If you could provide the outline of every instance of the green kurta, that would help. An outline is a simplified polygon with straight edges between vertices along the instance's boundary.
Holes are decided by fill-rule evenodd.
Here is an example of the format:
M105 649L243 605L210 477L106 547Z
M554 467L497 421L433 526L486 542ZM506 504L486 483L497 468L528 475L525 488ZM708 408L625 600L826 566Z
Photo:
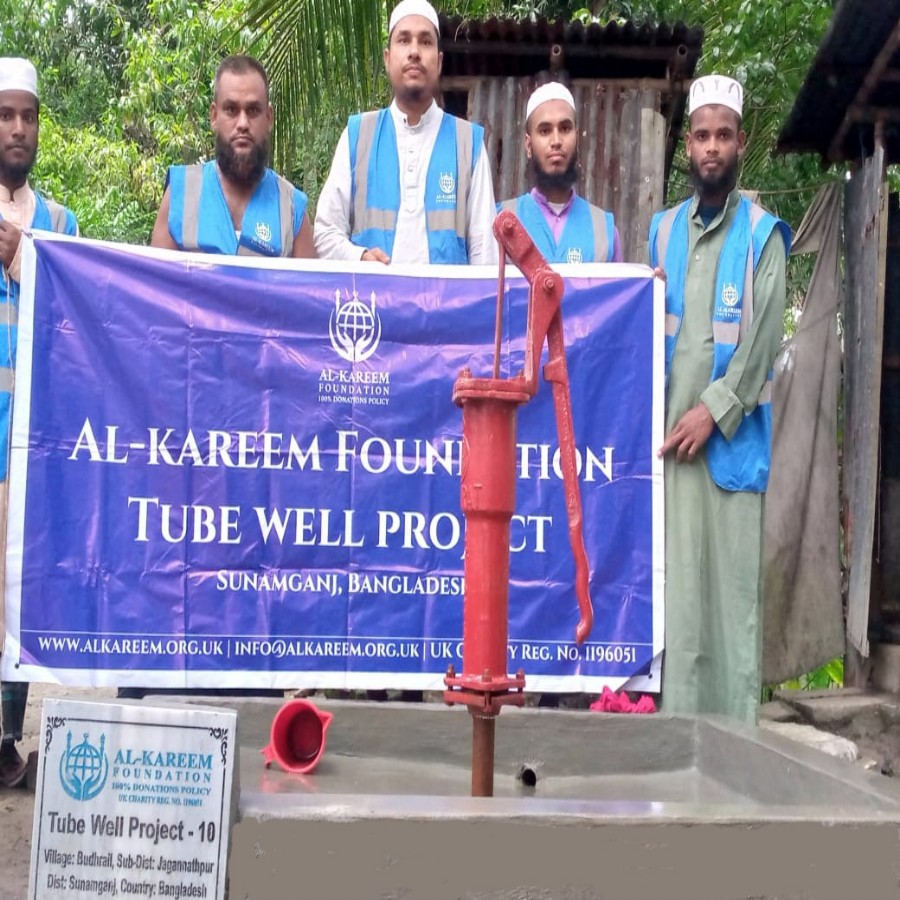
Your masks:
M691 463L676 463L673 451L665 459L666 615L662 705L666 713L720 713L752 723L756 722L760 689L761 645L761 578L763 494L723 491L710 479L704 451ZM714 346L712 324L717 264L740 195L735 189L722 212L705 228L699 215L696 195L690 208L689 257L686 270L685 308L669 375L666 400L666 436L685 412L702 400L726 438L730 440L745 414L753 411L782 337L785 300L785 245L777 228L768 239L754 274L753 323L741 341L723 377L711 382Z

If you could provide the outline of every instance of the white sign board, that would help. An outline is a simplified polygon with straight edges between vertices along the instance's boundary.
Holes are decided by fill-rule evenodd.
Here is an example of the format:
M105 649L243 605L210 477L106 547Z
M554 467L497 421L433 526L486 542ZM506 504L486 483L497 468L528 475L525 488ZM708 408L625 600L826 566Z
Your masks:
M236 744L236 711L198 707L50 700L44 700L28 897L36 900L123 897L223 900L224 896Z

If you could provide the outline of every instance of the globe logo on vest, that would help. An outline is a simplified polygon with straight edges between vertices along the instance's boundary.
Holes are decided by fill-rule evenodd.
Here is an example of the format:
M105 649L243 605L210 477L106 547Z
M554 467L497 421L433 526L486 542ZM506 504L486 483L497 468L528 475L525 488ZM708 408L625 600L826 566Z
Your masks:
M735 284L727 284L722 288L721 298L724 305L730 308L735 306L739 300L739 296L737 288Z
M455 202L455 177L453 172L441 172L439 178L439 186L444 196L437 198L441 201Z
M572 264L578 264L582 262L582 252L580 248L576 247L568 248L566 259L566 262Z
M373 355L379 344L381 333L381 322L376 307L376 297L374 290L370 295L370 301L368 305L360 299L355 289L342 300L340 290L335 290L335 304L329 319L329 335L332 346L339 356L351 363L364 361Z
M84 732L82 742L72 746L72 734L70 730L67 735L66 750L60 758L59 770L60 782L66 794L75 800L84 801L90 800L97 796L105 785L109 771L109 760L104 748L106 735L101 735L98 747L90 742L88 733Z
M266 223L262 222L257 222L255 228L255 237L265 244L269 244L271 240L272 234L270 226Z

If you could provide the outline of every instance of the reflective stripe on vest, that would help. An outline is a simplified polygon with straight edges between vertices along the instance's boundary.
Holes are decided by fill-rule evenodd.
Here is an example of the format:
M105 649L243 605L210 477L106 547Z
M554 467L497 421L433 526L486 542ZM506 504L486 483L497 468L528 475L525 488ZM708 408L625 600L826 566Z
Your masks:
M786 225L763 209L745 198L740 199L719 257L712 326L714 342L714 357L711 381L722 377L739 343L748 332L753 320L753 276L764 246L774 230L779 230L789 253L790 233ZM706 446L707 462L712 479L723 489L759 492L765 491L768 479L771 426L772 373L771 369L753 410L746 414L730 442L716 428ZM682 320L688 259L690 199L678 206L654 216L650 231L650 259L653 267L662 265L667 274L665 332L666 354L666 379L669 373Z
M281 257L290 257L293 246L293 185L279 175L277 179L279 214L281 227ZM249 256L267 256L268 254L248 246L241 240L238 245L237 255Z
M612 261L614 249L614 226L612 222L612 214L589 203L589 209L592 221L594 240L594 261Z
M199 250L199 210L203 172L203 165L191 165L184 168L184 187L182 225L182 250Z
M536 245L549 263L612 262L615 240L615 226L612 214L589 203L579 196L574 197L559 239L555 239L541 208L530 192L500 204L501 208L513 211L518 217Z
M388 255L392 255L401 196L399 165L395 127L389 108L352 116L348 122L351 177L351 240L359 246L378 247ZM468 200L474 168L482 145L482 127L443 113L426 174L425 187L425 210L430 262L463 264L468 261L467 245Z
M215 163L189 165L183 167L184 191L181 209L181 239L180 249L188 251L202 250L199 235L201 212L202 192L205 168ZM278 210L280 226L280 257L290 257L293 248L294 186L285 179L272 172L276 180L278 196ZM243 237L237 244L237 255L269 257L274 255L247 245ZM170 203L178 203L179 198L170 194ZM269 177L267 169L264 178ZM233 223L229 220L229 226L233 227Z
M62 205L48 199L46 202L50 218L51 230L57 233L66 233L67 210Z
M0 304L0 328L6 326L17 327L18 323L18 291L14 291L5 289ZM0 367L1 372L3 367Z

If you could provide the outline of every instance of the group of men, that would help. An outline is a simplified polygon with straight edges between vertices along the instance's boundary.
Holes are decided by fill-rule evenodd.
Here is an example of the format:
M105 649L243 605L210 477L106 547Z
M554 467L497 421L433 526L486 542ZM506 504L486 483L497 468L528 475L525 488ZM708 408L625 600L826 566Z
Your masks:
M760 687L762 510L769 466L771 369L781 336L789 228L737 191L738 171L745 144L740 83L714 74L696 80L691 87L686 145L695 191L691 199L654 217L650 233L650 262L666 281L666 413L664 445L666 533L666 637L662 708L673 713L721 713L754 722ZM200 165L171 167L150 242L152 246L217 253L421 264L495 264L500 254L491 230L496 207L482 127L445 113L436 102L442 62L438 16L427 0L401 0L391 15L384 64L394 92L389 108L352 116L342 134L311 226L305 193L267 167L273 115L266 72L251 56L228 56L217 69L209 119L216 143L215 159ZM612 215L577 195L578 129L575 98L562 83L549 82L536 89L527 103L524 142L532 190L500 204L516 213L548 261L563 263L622 261L622 248ZM33 191L27 181L37 153L39 107L36 71L25 59L5 58L0 60L0 284L5 315L0 343L0 518L5 533L5 496L22 230L34 228L78 234L73 213ZM22 738L28 684L3 682L0 782L11 787L24 781L25 765L14 744Z

